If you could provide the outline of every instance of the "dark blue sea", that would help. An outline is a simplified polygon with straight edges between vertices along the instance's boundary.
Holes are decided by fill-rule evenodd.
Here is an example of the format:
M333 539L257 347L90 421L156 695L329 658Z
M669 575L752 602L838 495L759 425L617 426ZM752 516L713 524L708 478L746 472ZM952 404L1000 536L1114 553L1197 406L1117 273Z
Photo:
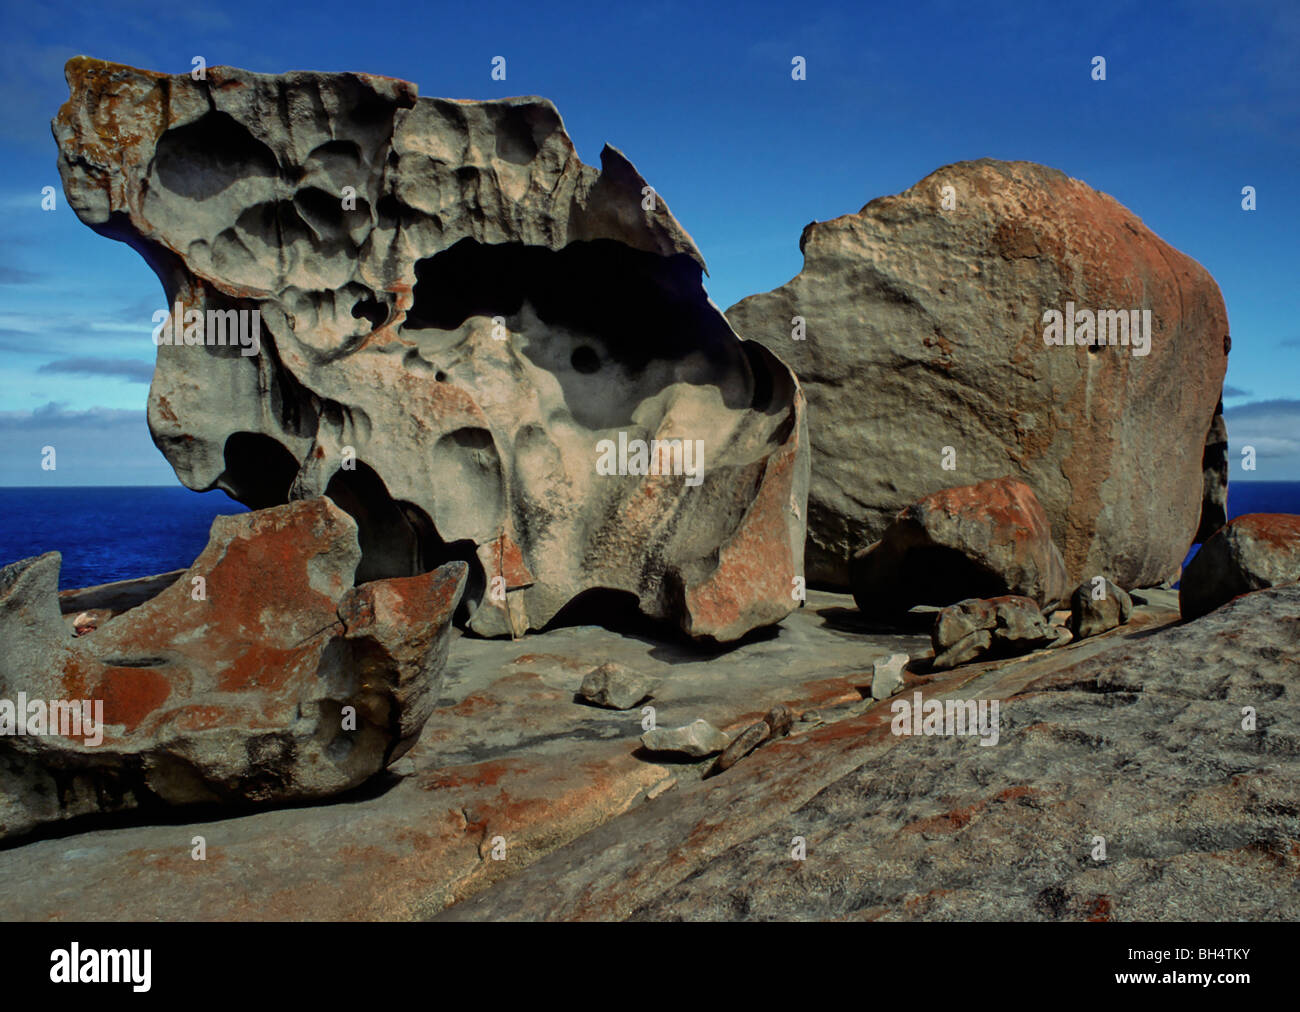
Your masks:
M179 487L84 487L0 488L0 565L53 550L62 552L61 590L160 573L189 566L205 545L213 517L247 511L223 492L198 493Z
M245 508L221 492L197 493L181 487L53 487L49 488L0 488L0 565L55 549L64 555L60 586L67 589L150 575L188 566L206 544L210 523L215 515L245 512ZM1228 505L1229 517L1258 512L1300 513L1300 482L1241 482L1230 485Z

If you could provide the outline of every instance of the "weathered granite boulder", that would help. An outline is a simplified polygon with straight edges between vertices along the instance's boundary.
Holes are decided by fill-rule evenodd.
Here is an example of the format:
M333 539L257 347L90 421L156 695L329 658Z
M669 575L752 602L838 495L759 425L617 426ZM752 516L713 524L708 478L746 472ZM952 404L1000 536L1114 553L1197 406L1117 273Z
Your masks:
M1033 598L1042 609L1062 600L1068 590L1062 557L1052 538L1049 522L1032 489L1020 481L1008 478L938 491L904 508L885 530L880 541L855 554L850 569L851 587L859 608L868 615L898 615L917 605L947 605L960 600L1012 594Z
M465 584L467 566L457 561L424 575L353 585L360 554L354 520L326 498L215 519L208 544L189 569L153 597L75 638L61 616L57 589L60 555L51 553L0 568L0 823L0 839L24 833L45 822L142 806L207 802L267 802L326 797L356 786L401 756L414 743L438 699L452 613Z
M1024 596L1004 595L995 598L966 600L945 608L937 614L932 632L932 643L935 654L932 667L937 670L943 670L987 656L1012 656L1050 645L1057 639L1057 634L1034 601Z
M1100 571L1127 587L1157 584L1175 575L1197 528L1202 502L1202 455L1226 370L1228 325L1220 291L1203 267L1163 242L1115 200L1056 170L1030 163L983 160L944 166L901 194L874 199L857 213L807 225L799 242L805 263L799 276L772 292L749 297L727 311L740 335L760 341L792 364L808 397L814 478L809 501L808 577L844 586L852 552L880 538L899 508L939 488L1014 473L1032 485L1047 512L1072 582ZM1045 313L1083 312L1150 310L1149 354L1134 346L1048 346Z
M1185 619L1197 618L1216 609L1239 595L1300 580L1300 514L1247 514L1235 518L1206 541L1183 572L1179 590L1180 611Z
M297 73L269 76L214 66L201 82L78 57L66 65L71 96L53 123L68 202L87 225L138 249L161 279L172 318L155 320L159 350L147 413L153 438L187 487L220 488L254 508L326 494L358 520L362 552L359 579L414 575L455 557L471 563L466 621L479 634L516 634L546 625L575 598L592 608L631 599L647 615L677 623L690 635L728 641L789 614L802 564L809 459L802 395L792 372L760 344L740 340L702 288L703 257L660 198L618 150L605 147L600 171L582 164L555 108L542 98L467 101L421 98L408 82L362 74Z
M1133 603L1131 597L1108 579L1098 585L1093 579L1082 582L1071 595L1068 627L1074 639L1080 639L1101 634L1127 622L1132 614Z

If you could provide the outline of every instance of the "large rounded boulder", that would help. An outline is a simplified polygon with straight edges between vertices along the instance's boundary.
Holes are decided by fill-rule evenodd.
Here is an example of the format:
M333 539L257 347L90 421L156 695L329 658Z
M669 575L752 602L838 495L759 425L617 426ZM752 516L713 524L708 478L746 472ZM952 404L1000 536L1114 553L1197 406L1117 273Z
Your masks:
M1228 324L1220 290L1203 267L1162 240L1120 203L1062 172L1033 163L982 160L944 166L899 195L877 198L854 214L808 225L799 241L805 262L799 275L774 291L749 297L727 311L740 335L760 341L793 365L808 397L813 459L807 562L809 579L843 585L853 551L880 538L899 508L937 489L1013 474L1033 487L1048 515L1072 582L1101 572L1125 588L1154 585L1175 577L1200 522L1205 451L1227 364ZM1093 342L1105 322L1106 345Z

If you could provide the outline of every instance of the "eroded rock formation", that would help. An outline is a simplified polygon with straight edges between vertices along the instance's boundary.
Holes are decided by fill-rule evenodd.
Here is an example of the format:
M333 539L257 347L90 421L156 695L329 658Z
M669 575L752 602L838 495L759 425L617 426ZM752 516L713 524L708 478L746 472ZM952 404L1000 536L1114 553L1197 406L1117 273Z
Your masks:
M360 554L355 521L326 498L215 519L208 545L187 572L151 598L75 638L60 613L57 587L61 556L54 552L0 568L0 723L23 721L0 734L0 838L24 833L45 822L148 805L278 801L326 797L358 785L411 748L437 701L452 616L465 582L467 565L456 561L424 575L353 585Z
M84 223L137 249L159 276L174 316L163 327L147 414L154 440L189 488L224 490L253 508L326 494L358 520L362 553L358 579L412 575L456 557L472 564L465 604L471 629L491 636L539 628L588 592L631 600L646 614L678 623L688 634L729 640L783 617L794 607L793 580L802 573L808 458L802 395L791 371L759 344L739 340L702 288L703 259L688 235L621 152L606 146L600 171L582 164L554 106L539 97L477 102L420 98L410 83L362 74L292 73L274 77L216 66L200 82L77 57L66 66L71 96L53 123L67 198ZM256 324L261 336L210 344L218 327ZM659 455L637 446L654 439L667 444ZM204 323L187 336L194 311Z
M809 501L808 578L844 586L850 553L879 538L899 508L941 487L1014 473L1033 486L1048 515L1072 581L1102 573L1125 587L1150 586L1174 577L1198 527L1202 498L1202 456L1226 371L1228 325L1220 291L1204 268L1157 237L1117 201L1054 169L1030 163L984 160L944 166L901 194L874 199L857 213L808 225L799 241L805 264L799 276L772 292L749 297L727 311L740 335L760 341L792 364L808 395L814 478ZM1134 345L1097 346L1046 346L1044 314L1068 310L1091 313L1138 310L1150 310L1149 354Z

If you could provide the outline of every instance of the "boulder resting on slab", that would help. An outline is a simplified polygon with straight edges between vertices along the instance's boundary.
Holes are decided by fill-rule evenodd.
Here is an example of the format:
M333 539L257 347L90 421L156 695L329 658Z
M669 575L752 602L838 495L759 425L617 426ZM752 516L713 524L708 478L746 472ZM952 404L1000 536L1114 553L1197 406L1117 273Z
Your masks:
M1095 579L1081 583L1070 596L1070 614L1068 626L1074 640L1081 639L1100 634L1127 623L1132 613L1133 599L1123 590L1107 579L1100 583Z
M855 601L866 616L896 617L919 604L943 606L968 598L985 598L1011 594L1032 598L1040 608L1049 608L1068 592L1064 564L1043 508L1029 487L1016 479L1004 478L936 492L903 509L884 532L881 540L854 555L850 573Z
M808 580L846 587L851 554L881 537L899 509L936 489L1013 474L1033 487L1057 536L1071 583L1102 572L1124 587L1150 586L1175 578L1201 518L1206 469L1213 469L1209 433L1219 403L1229 347L1228 320L1219 287L1201 264L1167 244L1121 203L1058 170L1037 164L980 159L943 166L898 195L878 197L856 212L807 225L798 242L805 261L799 275L775 290L746 298L726 311L738 334L763 343L795 368L807 396L814 463L809 505ZM1084 344L1105 326L1106 344Z

